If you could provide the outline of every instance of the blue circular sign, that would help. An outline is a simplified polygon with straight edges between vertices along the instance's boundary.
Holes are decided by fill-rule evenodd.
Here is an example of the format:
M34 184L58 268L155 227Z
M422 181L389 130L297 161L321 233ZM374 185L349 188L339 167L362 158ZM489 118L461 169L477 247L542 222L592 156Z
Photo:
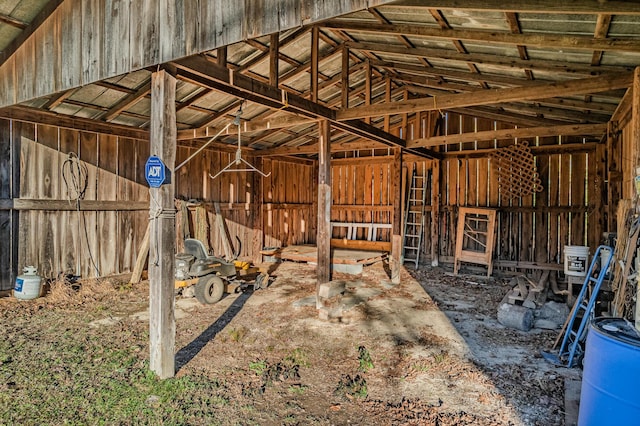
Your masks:
M147 161L145 165L145 176L148 183L150 187L154 188L158 188L165 183L166 177L166 167L162 160L156 156L150 156Z

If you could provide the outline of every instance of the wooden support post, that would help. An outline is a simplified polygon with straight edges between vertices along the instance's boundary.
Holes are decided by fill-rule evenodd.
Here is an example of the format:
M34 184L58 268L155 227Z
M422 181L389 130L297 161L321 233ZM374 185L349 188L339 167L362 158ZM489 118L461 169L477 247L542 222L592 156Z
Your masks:
M349 106L349 49L343 44L342 51L342 58L341 81L341 108L346 110Z
M223 67L227 67L227 46L222 46L217 49L217 64Z
M258 173L252 173L251 204L252 227L253 231L252 256L254 263L258 264L262 262L262 254L259 252L262 250L264 242L263 219L263 204L262 185L263 177ZM253 165L260 170L263 170L263 157L255 156L253 161Z
M607 212L607 232L617 232L617 210L618 202L622 197L622 166L620 134L617 121L611 121L608 123L607 136L607 145L606 149L607 155L607 203L608 207Z
M175 344L174 289L175 216L174 193L174 177L171 175L170 181L159 188L151 188L150 216L152 221L150 237L151 251L149 265L150 297L149 303L150 351L150 369L162 379L173 377L175 373L174 349ZM150 153L159 157L165 164L168 170L173 170L175 166L176 146L176 130L175 97L176 79L164 70L152 73L150 132Z
M275 33L270 35L269 55L270 58L269 79L269 83L271 86L278 87L279 81L279 33Z
M432 165L431 205L431 263L434 268L439 265L438 249L440 221L439 220L440 194L440 160L433 160Z
M391 101L391 80L389 76L385 76L385 103L390 103ZM385 132L389 132L390 128L390 116L385 114L384 119L384 128L383 128Z
M319 294L320 285L331 281L331 252L330 248L331 230L330 218L331 210L331 164L330 141L330 124L328 120L321 120L319 123L319 135L318 180L318 205L317 236L317 308L321 308Z
M318 76L319 54L319 29L316 25L312 30L311 63L310 67L310 71L311 81L310 80L311 95L310 99L314 102L318 102Z
M364 94L365 98L365 105L371 105L371 96L372 92L371 79L371 66L370 61L367 60L365 66L365 90ZM368 124L372 123L371 122L371 117L367 117L363 120Z
M400 284L400 271L402 263L401 258L403 241L402 230L402 198L403 191L402 184L402 151L399 147L394 150L393 171L392 183L393 193L393 206L392 239L392 248L390 261L391 277L392 283L396 284Z

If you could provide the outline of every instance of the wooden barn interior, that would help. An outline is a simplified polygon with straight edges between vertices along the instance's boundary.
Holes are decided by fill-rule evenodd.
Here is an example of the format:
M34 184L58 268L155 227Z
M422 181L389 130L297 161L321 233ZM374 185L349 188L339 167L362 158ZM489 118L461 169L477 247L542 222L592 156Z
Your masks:
M588 246L590 251L630 233L638 203L637 168L640 158L640 4L635 2L586 0L573 2L534 0L507 3L491 0L222 1L124 0L13 0L0 3L0 290L10 290L24 266L33 265L43 277L75 276L84 279L134 272L139 253L149 251L149 277L152 282L152 320L171 343L171 304L162 302L173 297L173 259L187 235L198 238L214 253L260 264L271 256L317 262L318 283L330 282L332 263L358 264L374 258L389 262L391 279L399 281L401 268L459 267L461 213L493 212L495 219L483 242L490 247L489 255L461 266L484 265L478 274L523 271L538 275L563 271L565 246ZM163 160L168 176L160 188L149 188L145 164L151 155ZM173 375L173 346L157 357L155 369L162 376ZM633 319L633 301L625 313Z

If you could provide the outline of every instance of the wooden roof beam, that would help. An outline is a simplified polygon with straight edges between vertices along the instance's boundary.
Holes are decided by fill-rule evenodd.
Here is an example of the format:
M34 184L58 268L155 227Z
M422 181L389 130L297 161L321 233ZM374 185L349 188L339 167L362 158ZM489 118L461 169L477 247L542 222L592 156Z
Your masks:
M438 136L427 138L416 139L408 142L407 145L414 147L431 147L478 141L485 141L505 139L544 137L550 136L593 135L601 136L606 132L607 124L592 124L538 127L494 130L489 131L473 132L443 136Z
M640 3L623 0L592 0L570 1L544 0L523 0L508 2L501 0L429 0L428 7L432 8L443 9L512 12L555 13L578 14L596 14L600 13L624 15L629 14L635 15L640 14ZM404 0L393 5L394 8L407 8L425 7L425 0Z
M358 120L336 120L336 111L322 105L312 102L297 95L289 94L282 90L209 62L203 56L192 56L172 63L176 68L176 72L179 78L212 89L221 90L231 95L261 104L271 108L280 109L305 116L314 118L331 120L333 126L358 136L393 146L405 148L406 142L399 138ZM432 158L440 157L438 153L428 151L418 151L417 154Z
M633 73L622 73L617 75L596 77L560 82L537 84L524 87L518 87L503 89L493 89L461 94L444 95L430 98L397 102L389 104L365 106L339 110L336 116L338 120L347 120L364 117L425 111L441 110L474 106L495 104L505 102L531 100L552 97L558 97L599 92L630 87L633 77Z
M489 54L475 53L462 54L451 50L434 48L410 48L390 44L367 42L346 42L346 45L349 49L382 53L390 53L394 54L430 58L435 58L444 60L466 62L511 68L515 68L550 71L553 72L564 72L572 74L580 74L597 75L609 72L620 72L620 67L601 66L595 67L589 65L569 63L563 61L537 60L530 59L526 60L510 57ZM632 70L629 66L628 70Z
M149 140L149 132L143 129L112 123L106 123L80 117L76 117L24 106L16 105L11 107L7 107L0 109L0 117L10 119L43 124L65 128L98 133L110 134L134 139Z
M342 20L334 20L323 23L323 27L340 30L382 34L388 34L425 37L448 40L463 40L484 43L490 43L512 45L523 45L557 49L578 50L624 51L635 52L640 51L640 41L634 39L618 38L596 39L590 37L574 35L539 33L515 34L492 31L453 29L442 29L412 24L378 24L370 22L354 22Z

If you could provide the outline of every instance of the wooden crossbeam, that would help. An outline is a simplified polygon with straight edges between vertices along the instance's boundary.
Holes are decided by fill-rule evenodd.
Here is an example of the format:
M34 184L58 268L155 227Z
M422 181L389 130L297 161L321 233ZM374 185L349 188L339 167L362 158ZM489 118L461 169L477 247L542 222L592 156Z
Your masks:
M431 0L427 3L429 8L443 9L511 12L554 13L579 14L592 14L603 13L623 15L630 14L635 15L640 13L640 3L634 1L618 0L591 0L569 1L545 0L523 0L508 2L501 0ZM395 8L408 8L425 7L425 0L404 0L392 6Z
M505 129L466 133L417 139L406 142L409 147L430 147L460 143L479 141L485 141L498 139L532 138L537 136L542 137L550 136L593 135L601 135L605 133L607 128L607 123L601 124L588 124L557 126L551 126L509 129Z
M241 125L241 133L249 133L267 130L288 128L306 124L312 125L316 120L312 118L293 115L280 115L282 116L271 117L263 119L254 119L250 121L243 122ZM207 127L203 128L178 131L178 140L186 140L202 138L209 138L218 133L223 127ZM232 126L227 130L227 134L237 134L237 126Z
M476 53L468 53L464 54L453 50L421 47L409 47L383 43L365 42L347 42L346 46L350 49L371 52L388 53L421 57L473 63L515 68L550 71L555 72L565 72L571 74L581 74L596 75L611 72L619 72L621 67L601 66L595 67L587 65L562 61L528 59L529 60L499 55Z
M389 104L356 107L348 109L343 109L338 112L336 118L340 120L347 120L372 116L379 116L391 114L409 113L419 111L430 111L501 103L506 102L530 100L543 98L567 96L605 91L625 88L630 86L633 80L633 73L623 73L615 75L611 75L560 82L546 83L542 84L538 83L528 86L503 89L493 89L469 93L448 95L396 102Z
M80 117L76 117L24 106L16 105L11 107L7 107L0 109L0 118L14 119L19 121L34 122L65 128L108 134L136 139L145 140L149 140L149 132L145 130L129 126L111 123L106 123Z

